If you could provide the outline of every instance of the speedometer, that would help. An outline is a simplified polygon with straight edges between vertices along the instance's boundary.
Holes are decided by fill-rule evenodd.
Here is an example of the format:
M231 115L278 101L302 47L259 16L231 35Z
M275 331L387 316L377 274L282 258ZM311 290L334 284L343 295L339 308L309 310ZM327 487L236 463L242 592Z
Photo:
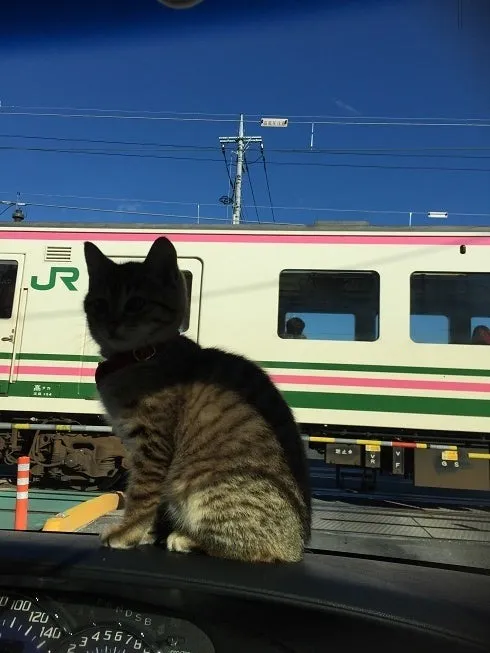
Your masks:
M114 624L105 626L101 625L95 626L74 634L57 649L57 653L157 653L157 650L144 641L140 635L124 628L115 627Z
M18 594L0 594L0 653L47 653L51 653L54 649L54 645L58 643L67 633L55 617L42 610L35 601Z

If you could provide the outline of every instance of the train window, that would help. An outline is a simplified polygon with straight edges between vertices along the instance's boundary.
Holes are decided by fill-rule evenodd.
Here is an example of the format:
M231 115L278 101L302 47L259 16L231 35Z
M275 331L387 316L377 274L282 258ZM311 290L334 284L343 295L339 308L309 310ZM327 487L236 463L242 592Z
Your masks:
M279 337L288 339L303 338L314 340L352 341L376 341L379 336L379 274L372 271L328 271L306 270L285 270L280 273L279 284L279 299L278 332Z
M16 261L6 260L0 260L0 319L9 319L12 315L15 290L18 268L18 264Z
M429 343L447 344L449 341L449 321L447 317L443 315L416 314L412 314L410 323L411 335L411 339L418 343Z
M410 282L411 290L411 304L410 335L413 342L436 344L490 344L490 273L483 273L414 272L411 276Z
M187 291L188 308L181 328L181 332L183 333L187 331L189 327L190 319L191 304L192 292L192 273L187 270L181 270L182 273L185 279Z

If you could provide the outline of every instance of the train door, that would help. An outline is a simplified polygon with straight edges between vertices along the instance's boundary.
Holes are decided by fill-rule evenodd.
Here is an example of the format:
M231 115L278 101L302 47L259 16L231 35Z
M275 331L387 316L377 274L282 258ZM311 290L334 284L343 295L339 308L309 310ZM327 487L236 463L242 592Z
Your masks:
M19 301L24 263L24 255L4 255L0 254L0 395L8 394L8 388L13 372L14 362L19 339L18 334Z
M183 326L183 333L198 343L199 338L199 333L201 298L202 268L202 260L191 258L178 258L179 266L185 277L186 281L189 308L186 320Z

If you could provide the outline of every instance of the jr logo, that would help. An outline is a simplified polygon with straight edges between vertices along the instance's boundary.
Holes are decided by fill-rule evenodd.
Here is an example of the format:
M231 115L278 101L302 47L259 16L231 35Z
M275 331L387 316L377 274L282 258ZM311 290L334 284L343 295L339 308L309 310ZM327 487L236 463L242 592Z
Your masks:
M73 291L77 290L75 283L78 280L80 273L77 268L69 267L52 267L50 270L50 274L48 282L44 284L39 283L37 276L31 276L31 287L36 290L40 290L44 291L53 289L59 279L64 284L68 290Z

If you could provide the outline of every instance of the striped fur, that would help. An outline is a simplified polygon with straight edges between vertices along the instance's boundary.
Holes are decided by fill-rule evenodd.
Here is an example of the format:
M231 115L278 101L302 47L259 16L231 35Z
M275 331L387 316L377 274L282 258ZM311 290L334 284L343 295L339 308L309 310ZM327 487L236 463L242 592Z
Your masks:
M167 238L159 238L152 246L145 262L117 265L108 260L93 244L87 242L85 249L90 281L85 307L90 331L109 361L122 351L157 345L156 354L147 360L118 368L100 380L98 387L110 421L133 453L123 520L101 536L105 544L117 548L128 548L157 541L163 533L169 550L183 552L198 550L214 556L257 562L300 561L310 535L311 505L307 463L301 439L290 409L268 376L256 365L243 357L216 349L205 349L177 332L185 313L185 288L180 280L175 249Z

